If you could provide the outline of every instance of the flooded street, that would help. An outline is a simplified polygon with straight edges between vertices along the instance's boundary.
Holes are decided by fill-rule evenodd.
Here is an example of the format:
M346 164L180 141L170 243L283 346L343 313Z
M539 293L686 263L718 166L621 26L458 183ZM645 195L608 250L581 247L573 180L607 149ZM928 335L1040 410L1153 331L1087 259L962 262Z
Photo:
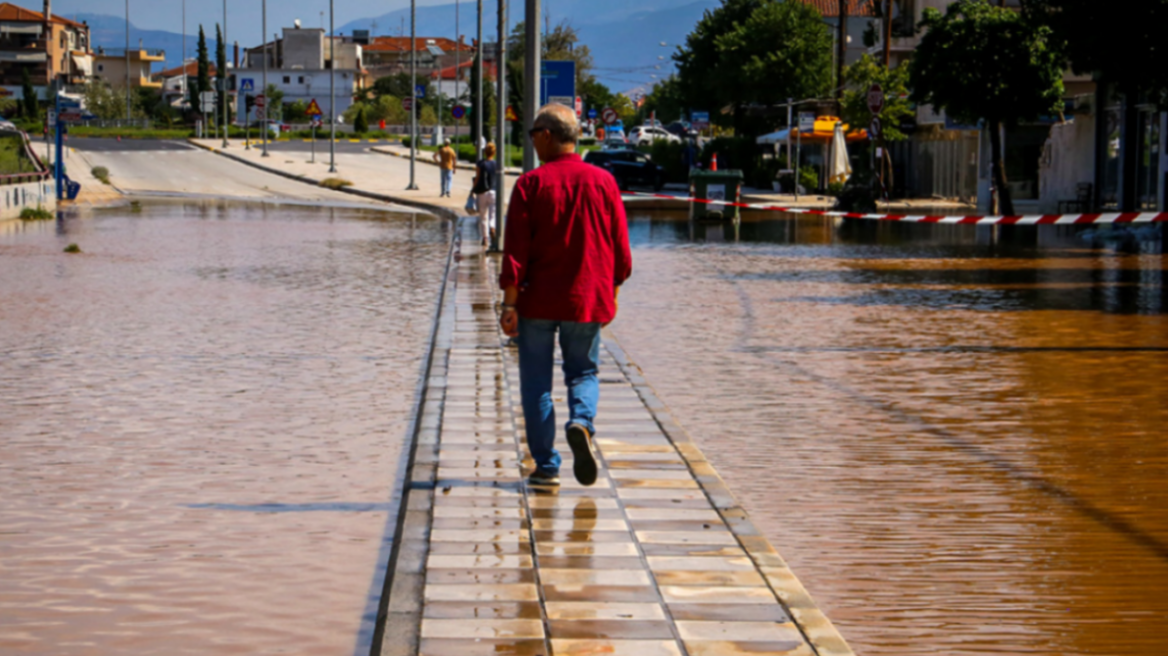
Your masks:
M175 200L50 222L7 224L0 238L0 553L0 652L7 654L258 653L366 654L392 533L391 504L446 257L450 228L435 217L359 210ZM68 243L80 244L81 255L61 253Z
M1022 228L995 233L989 228L885 224L817 218L748 217L739 229L700 226L692 233L683 213L629 211L636 264L613 329L629 354L859 655L941 654L1144 655L1162 652L1168 637L1168 482L1168 326L1165 263L1156 231L1077 235L1075 228Z

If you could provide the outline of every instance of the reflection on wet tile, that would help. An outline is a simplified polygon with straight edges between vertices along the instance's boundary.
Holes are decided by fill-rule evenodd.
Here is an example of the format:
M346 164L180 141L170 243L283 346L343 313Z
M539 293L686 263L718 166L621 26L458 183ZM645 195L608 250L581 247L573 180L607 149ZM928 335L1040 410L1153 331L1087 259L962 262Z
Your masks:
M428 568L426 574L426 584L498 584L535 583L535 568L525 569L446 569Z
M678 571L654 571L654 577L659 585L732 586L766 586L765 580L759 573L753 570L747 571L692 571L680 570Z
M669 603L667 608L675 621L687 620L692 621L752 621L785 623L791 620L781 606L777 604L692 603Z
M423 616L429 618L470 618L493 619L541 619L541 612L539 602L535 601L528 602L491 602L487 603L473 602L427 602L424 607ZM721 619L719 618L692 617L687 619Z
M529 528L527 520L522 518L435 518L432 522L432 529L437 530L453 529L458 530L483 530L487 529L504 531L525 529Z
M713 586L672 586L664 585L659 588L662 596L667 603L683 602L704 603L720 603L777 604L776 599L769 588Z
M539 558L539 567L563 569L578 569L582 568L589 569L614 570L642 570L646 567L643 559L635 556L623 557L581 556L541 556Z
M427 618L422 620L420 633L422 638L540 638L544 636L542 620L520 619L435 619Z
M519 555L531 553L530 542L430 542L430 554L453 555Z
M633 542L633 537L631 533L623 531L593 531L585 529L584 530L550 531L534 531L536 542L564 542L587 543L612 543Z
M675 557L662 556L652 556L647 558L650 569L655 570L668 570L675 571L679 570L700 571L751 571L755 569L753 562L747 557L731 558Z
M618 479L615 481L618 488L623 489L629 488L638 489L644 488L677 490L686 489L698 489L698 482L687 475L687 478L674 480L652 479L648 478L626 479Z
M436 529L431 532L431 542L525 542L529 540L529 533L525 530L493 530L487 529L475 530Z
M680 556L703 557L709 556L716 557L739 557L746 556L746 552L742 548L735 546L725 546L698 544L641 543L641 547L646 556Z
M675 544L703 544L725 546L736 546L737 542L732 533L726 530L709 530L707 531L636 531L637 538L640 542L650 544L654 543Z
M531 508L554 508L571 510L586 502L590 502L596 509L618 509L619 507L616 499L612 498L592 498L588 499L572 498L565 498L545 496L530 497L528 501Z
M454 568L469 569L492 568L529 568L533 566L533 558L529 555L430 555L427 560L427 568Z
M651 640L588 640L552 639L553 656L681 656L681 652L676 642L672 640L655 641Z
M543 585L543 591L546 601L586 601L609 602L657 602L658 598L655 588L647 585L626 586L590 585ZM749 588L737 588L737 590L753 590Z
M482 602L505 601L537 601L539 597L535 584L507 584L473 585L458 584L448 585L433 585L427 584L424 593L425 601L471 601Z
M621 469L608 472L610 476L616 479L668 480L677 481L693 481L692 476L688 470L633 469Z
M616 494L623 499L660 499L707 500L705 493L699 489L662 489L627 487L619 487Z
M558 585L562 586L571 585L608 585L621 586L648 585L652 583L648 572L644 570L591 570L540 568L540 582L544 585Z
M664 612L659 603L622 603L600 602L547 602L546 607L548 618L552 620L665 620Z
M536 543L536 552L542 557L546 555L551 556L639 556L636 546L631 540L625 543L598 543L590 544L586 542L561 542L541 541Z
M651 520L662 521L695 520L721 524L722 520L718 512L708 507L704 509L668 508L642 508L630 507L626 510L629 520Z
M802 642L802 635L794 625L789 623L737 621L716 622L683 620L676 623L679 635L684 641L723 640L746 641L787 641Z
M673 637L673 632L669 622L662 620L655 621L622 619L616 620L598 619L596 620L550 620L549 625L549 634L552 639L669 639Z
M815 652L805 643L801 641L694 641L686 640L685 646L690 656L815 656Z
M579 517L568 519L533 519L532 526L536 531L549 531L553 530L574 531L622 531L626 532L630 529L624 519L599 519L593 517Z
M418 656L546 656L547 650L544 639L483 640L451 639L431 639L421 640L419 647Z
M521 506L499 507L493 506L487 507L436 505L433 510L434 518L524 518L524 511Z

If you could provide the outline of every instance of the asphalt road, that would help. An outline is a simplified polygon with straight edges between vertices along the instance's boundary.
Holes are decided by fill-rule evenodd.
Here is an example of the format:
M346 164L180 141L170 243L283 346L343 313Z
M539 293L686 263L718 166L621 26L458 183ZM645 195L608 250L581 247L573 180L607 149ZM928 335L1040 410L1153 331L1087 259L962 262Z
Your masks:
M83 152L136 152L192 150L196 148L183 141L147 140L128 139L122 140L99 138L77 138L69 140L68 146ZM284 142L270 142L268 146L269 152L296 152L311 153L312 144L297 140ZM355 143L338 140L336 147L337 153L363 153L376 144L367 142ZM328 141L318 141L316 145L317 158L328 156L329 146ZM252 148L258 148L261 144L255 143ZM38 145L43 149L43 142Z

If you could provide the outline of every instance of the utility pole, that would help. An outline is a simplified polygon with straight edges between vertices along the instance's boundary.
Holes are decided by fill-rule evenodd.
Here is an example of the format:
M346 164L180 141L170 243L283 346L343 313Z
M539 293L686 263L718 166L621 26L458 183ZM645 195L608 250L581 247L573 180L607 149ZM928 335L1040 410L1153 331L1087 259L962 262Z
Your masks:
M883 54L884 64L887 70L891 68L891 49L892 27L892 18L893 0L886 0L885 9L883 44Z
M223 126L223 137L221 147L228 148L228 134L230 123L228 116L228 103L227 99L229 86L229 79L228 70L222 71L222 88L220 89L222 118ZM223 43L220 45L225 53L228 41L227 32L227 0L223 0L223 28L222 35ZM226 69L227 60L225 55L224 60L224 68Z
M842 103L844 80L844 74L847 46L847 34L848 6L851 0L838 0L839 10L837 44L837 69L835 97L839 108L839 115L842 115Z
M525 56L523 111L525 135L534 127L535 116L539 109L541 93L541 31L540 0L525 0ZM523 168L525 172L532 170L537 167L537 158L532 139L523 138Z
M416 81L417 77L416 6L416 0L411 0L411 22L410 61L411 81L410 96L411 94L410 117L410 180L406 190L418 190L415 175L418 136L417 129L418 98Z
M497 82L497 91L496 160L497 166L496 189L496 219L497 223L496 238L490 247L491 251L500 251L505 227L505 170L509 160L505 143L506 109L507 105L505 75L503 71L506 53L506 0L498 0L498 40L496 56Z
M129 0L125 0L125 27L126 31L125 44L126 87L126 117L128 122L132 118L131 113L132 104L131 99L130 51L130 32L129 9ZM52 36L50 31L49 38Z
M262 0L262 37L261 44L263 48L263 63L262 86L261 94L265 99L264 112L265 120L261 122L261 130L263 135L262 150L262 157L269 157L268 148L268 129L266 120L268 113L268 105L266 96L268 88L267 78L269 51L266 41L266 0Z
M329 173L337 173L335 164L336 128L336 104L335 81L336 62L335 55L335 45L334 0L329 1L329 32L330 76L330 164Z
M461 35L459 31L459 2L456 0L455 3L455 47L456 60L455 71L455 96L452 108L459 105L460 98L459 93L460 57L461 59ZM453 119L453 128L454 138L457 149L458 127L458 119ZM439 82L441 86L441 75Z
M182 0L182 55L180 59L180 63L182 67L182 86L183 102L189 102L189 98L188 79L186 65L186 40L185 17L185 0ZM180 102L180 109L183 103Z
M483 59L485 55L483 45L483 0L477 0L477 30L476 53L476 82L474 114L477 127L475 132L478 136L475 145L477 156L476 160L481 160L483 155L480 143L486 140L483 131L484 127L483 114Z

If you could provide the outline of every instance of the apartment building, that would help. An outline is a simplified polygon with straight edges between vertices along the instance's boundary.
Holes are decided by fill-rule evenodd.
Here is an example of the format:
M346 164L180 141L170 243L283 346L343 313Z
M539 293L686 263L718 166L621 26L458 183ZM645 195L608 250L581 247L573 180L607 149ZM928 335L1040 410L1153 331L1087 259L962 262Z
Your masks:
M0 3L0 86L9 97L23 98L22 83L24 70L28 71L34 88L41 99L47 96L46 90L55 84L64 85L84 84L92 75L93 62L90 44L90 31L88 26L51 13L50 2L45 1L45 12L39 12L8 3Z

